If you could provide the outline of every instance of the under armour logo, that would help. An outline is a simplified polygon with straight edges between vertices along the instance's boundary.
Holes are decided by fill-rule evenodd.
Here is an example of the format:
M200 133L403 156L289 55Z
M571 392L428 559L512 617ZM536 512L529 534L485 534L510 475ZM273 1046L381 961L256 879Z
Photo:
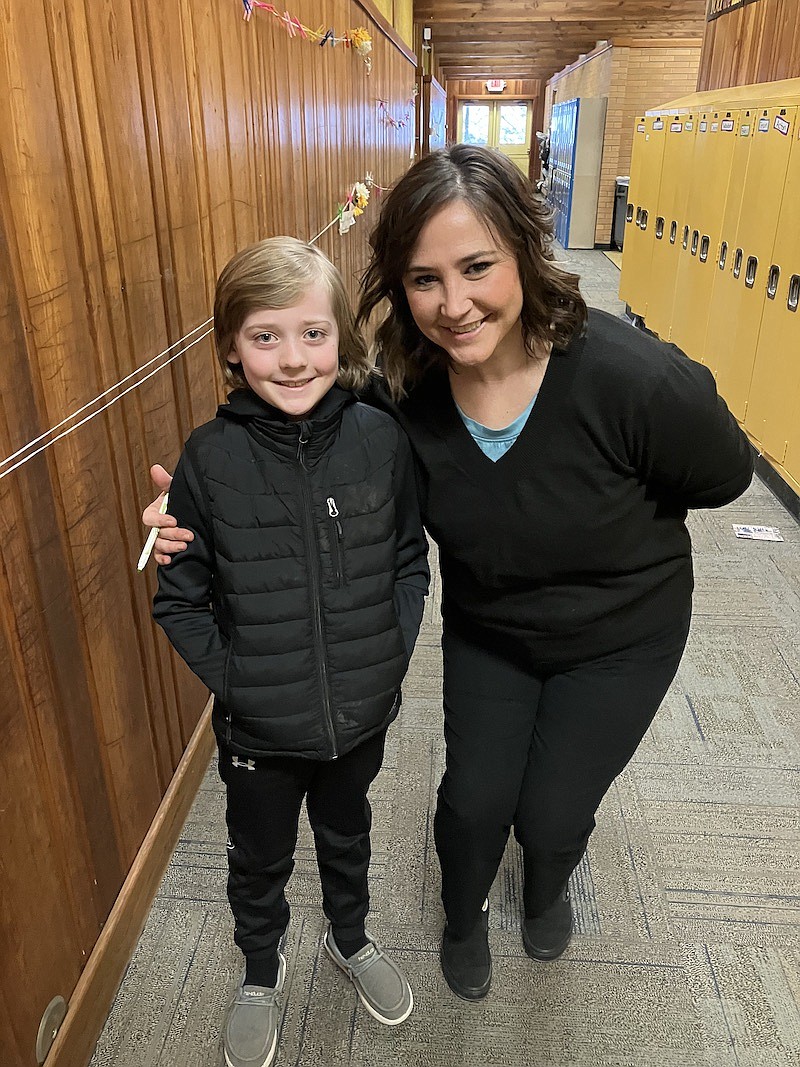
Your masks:
M232 756L232 765L237 768L243 768L251 771L255 771L255 761L252 759L243 760L236 756Z

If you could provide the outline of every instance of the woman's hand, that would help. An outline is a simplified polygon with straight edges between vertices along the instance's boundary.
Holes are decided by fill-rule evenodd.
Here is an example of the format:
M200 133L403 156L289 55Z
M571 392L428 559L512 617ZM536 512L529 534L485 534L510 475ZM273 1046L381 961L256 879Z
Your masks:
M178 528L176 519L168 513L162 514L159 510L165 494L171 485L172 477L161 465L157 464L150 467L150 475L156 487L161 490L157 498L146 507L142 515L142 521L146 526L159 528L160 532L155 542L153 556L158 564L168 564L174 554L184 550L195 535L189 530Z

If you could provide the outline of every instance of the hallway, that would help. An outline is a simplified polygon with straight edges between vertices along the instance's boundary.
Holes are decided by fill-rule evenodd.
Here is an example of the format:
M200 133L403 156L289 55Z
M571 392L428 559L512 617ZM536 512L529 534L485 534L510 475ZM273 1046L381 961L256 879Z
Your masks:
M800 796L800 526L757 479L744 497L720 511L694 513L690 519L696 566L695 615L687 653L657 718L636 756L604 799L588 854L573 877L574 939L565 956L552 964L535 964L525 955L520 938L520 863L512 840L490 897L490 938L494 961L493 990L481 1004L462 1003L447 989L438 967L442 919L431 816L443 759L440 706L439 587L436 569L399 719L390 732L386 763L373 789L372 932L403 961L415 994L415 1014L396 1030L382 1027L364 1012L353 989L322 951L324 923L311 836L305 821L289 892L293 915L287 937L288 970L276 1066L281 1067L748 1067L792 1067L800 1057L800 883L798 803ZM93 1067L216 1067L222 1060L219 1032L224 1009L241 969L225 893L226 861L223 790L213 765L204 779L92 1060ZM560 253L580 277L587 302L616 313L624 309L615 296L619 271L600 251ZM786 540L778 543L736 539L732 522L777 526Z

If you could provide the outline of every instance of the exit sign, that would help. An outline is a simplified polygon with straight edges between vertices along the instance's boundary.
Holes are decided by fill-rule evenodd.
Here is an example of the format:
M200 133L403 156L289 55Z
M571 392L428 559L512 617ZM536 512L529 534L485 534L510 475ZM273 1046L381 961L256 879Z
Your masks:
M502 92L506 87L506 82L501 79L492 79L486 81L486 88L488 92Z

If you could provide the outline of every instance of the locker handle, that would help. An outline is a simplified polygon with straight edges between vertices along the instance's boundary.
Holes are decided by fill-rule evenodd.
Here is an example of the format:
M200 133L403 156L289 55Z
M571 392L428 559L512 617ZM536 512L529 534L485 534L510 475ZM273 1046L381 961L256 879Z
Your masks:
M665 221L663 217L659 216L656 220L655 231L655 237L659 240L663 238L664 228Z
M692 256L695 256L697 253L699 241L699 231L695 230L692 234L691 245L690 251Z
M758 263L757 257L750 256L747 261L745 273L745 286L748 288L753 288L755 281L757 271Z
M769 299L775 299L778 287L780 275L780 267L774 263L770 268L768 276L767 289L767 295Z
M736 250L733 268L733 275L735 279L738 279L740 275L743 258L743 250L740 247Z
M795 274L790 277L787 305L789 311L797 312L800 299L800 275Z
M718 266L720 270L724 270L725 268L727 256L728 246L727 242L723 241L721 244L718 262Z
M642 209L641 216L640 227L642 230L646 230L648 221L648 213L647 209Z
M690 230L688 225L686 225L683 230L682 243L682 247L685 251L687 249L689 242L689 236Z
M634 215L634 206L632 203L628 203L626 209L626 223L630 223L633 219Z
M670 231L670 236L669 238L670 244L675 244L677 233L677 224L674 220L671 224Z
M639 206L636 210L636 226L641 228L641 221L643 209Z
M710 246L710 240L709 236L705 235L701 238L699 258L701 262L707 262Z

